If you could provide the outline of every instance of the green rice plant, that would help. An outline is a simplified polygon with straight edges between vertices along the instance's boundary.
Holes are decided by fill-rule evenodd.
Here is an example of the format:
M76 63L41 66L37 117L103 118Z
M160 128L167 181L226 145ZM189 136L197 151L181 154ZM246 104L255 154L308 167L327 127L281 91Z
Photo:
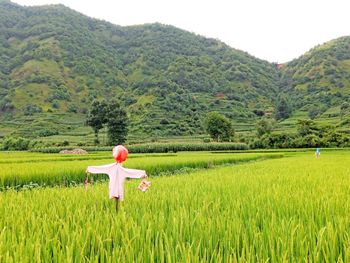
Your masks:
M52 186L55 185L73 185L84 181L86 168L90 165L100 165L114 162L110 152L96 153L90 155L70 155L27 153L12 153L16 157L11 157L11 153L1 153L0 168L0 187L4 189L11 187L21 188L22 186L34 183L40 185ZM154 176L164 173L170 174L182 169L187 168L197 169L200 168L209 168L215 165L219 165L227 163L236 163L244 161L251 161L266 158L278 158L283 156L282 154L272 153L267 154L263 153L246 154L244 153L233 153L213 154L204 152L198 153L161 154L143 155L130 155L125 165L127 167L146 170L147 173ZM95 180L109 179L104 175L99 175L94 177Z
M145 194L135 189L140 180L131 180L126 182L126 196L117 215L114 210L114 203L108 199L108 187L106 183L98 183L91 186L86 193L83 186L75 187L58 187L21 191L8 191L0 193L0 262L268 262L350 262L350 182L349 171L350 153L345 151L341 152L324 152L317 160L312 153L298 153L287 158L267 160L205 170L199 170L191 173L168 176L151 177L152 187Z

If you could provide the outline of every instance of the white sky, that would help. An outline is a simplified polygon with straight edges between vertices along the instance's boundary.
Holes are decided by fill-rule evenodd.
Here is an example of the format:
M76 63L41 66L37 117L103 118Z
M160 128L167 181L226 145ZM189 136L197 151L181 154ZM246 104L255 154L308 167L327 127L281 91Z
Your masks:
M259 58L274 62L283 63L298 57L316 45L344 35L350 35L350 0L210 0L100 0L96 1L90 0L11 0L22 5L32 5L55 4L60 3L91 17L102 19L121 26L158 22L175 26L207 37L219 39L232 47L245 51Z

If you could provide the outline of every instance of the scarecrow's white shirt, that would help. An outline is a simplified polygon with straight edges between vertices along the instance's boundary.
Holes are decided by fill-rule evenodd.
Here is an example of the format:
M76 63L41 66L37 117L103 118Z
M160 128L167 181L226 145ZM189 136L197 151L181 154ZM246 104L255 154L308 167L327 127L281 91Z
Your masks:
M125 178L140 178L146 175L146 172L143 170L130 169L124 168L118 163L111 164L99 166L88 166L87 172L95 174L107 174L109 177L109 198L119 197L120 200L124 200L124 184Z

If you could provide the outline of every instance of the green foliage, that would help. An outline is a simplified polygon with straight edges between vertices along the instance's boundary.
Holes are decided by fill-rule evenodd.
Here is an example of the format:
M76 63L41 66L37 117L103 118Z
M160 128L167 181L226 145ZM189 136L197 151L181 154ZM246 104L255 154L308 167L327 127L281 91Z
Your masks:
M108 103L107 110L107 115L106 113L107 119L106 123L107 125L107 129L108 141L109 145L118 145L123 144L126 142L126 138L128 131L128 120L126 112L120 104L116 101L112 101Z
M337 132L333 130L334 131L328 131L324 136L322 140L322 145L324 145L326 147L349 147L350 145L350 136L343 133Z
M87 17L61 5L34 7L25 7L6 1L0 3L0 110L1 132L8 134L8 129L16 131L16 135L34 137L37 133L36 127L30 125L23 129L23 117L32 117L33 122L43 119L63 130L72 125L69 120L72 115L80 119L82 114L86 114L88 106L95 100L119 98L125 107L129 118L129 135L143 139L148 137L188 136L204 134L201 121L208 112L216 111L236 121L235 130L252 131L257 120L260 116L270 116L275 107L276 118L282 120L290 116L291 110L309 112L311 118L320 119L324 117L322 113L330 108L339 107L350 98L350 77L349 37L343 37L319 46L297 59L285 64L280 70L276 65L256 58L244 52L232 48L217 40L205 38L177 28L156 23L138 26L122 27ZM345 110L341 110L329 117L334 124L350 114ZM276 100L278 94L284 94L290 101L284 104ZM58 125L55 118L56 114L63 116ZM39 108L25 110L27 105L35 105ZM82 127L84 122L76 122L73 126ZM310 110L310 105L317 105Z
M305 136L307 135L316 133L318 130L318 128L316 126L315 122L314 122L311 120L298 120L298 127L297 129L299 136Z
M70 100L71 97L68 91L68 88L63 85L59 85L61 86L55 88L52 92L52 94L48 97L48 101L51 102L55 100Z
M56 129L52 128L53 129L48 128L44 128L42 129L37 131L37 135L40 137L46 137L59 134L59 133Z
M344 100L349 99L350 91L350 83L349 79L350 73L350 55L350 37L342 37L317 46L293 61L286 63L281 71L281 89L289 94L294 107L298 108L312 104L317 105L316 109L328 108L332 106L340 106ZM310 117L311 119L319 114L311 114Z
M316 118L325 112L328 109L324 106L316 106L314 105L310 107L308 111L308 115L310 119L314 119Z
M276 133L266 134L263 135L259 138L254 138L250 143L250 148L298 148L331 147L350 147L350 136L344 133L337 132L334 127L330 126L321 127L317 125L314 121L310 120L298 120L297 134Z
M21 117L21 110L27 104L40 105L47 116L59 113L80 113L86 111L86 106L95 100L120 98L130 117L130 134L137 136L170 136L203 134L201 120L207 112L214 110L233 117L240 115L254 119L253 111L257 102L262 110L270 107L277 91L277 71L273 65L242 52L231 48L218 40L204 38L174 27L158 24L149 24L141 26L122 27L84 16L61 5L37 7L24 7L11 3L0 3L0 36L0 94L8 97L8 101L0 102L0 109L13 112L16 119ZM210 104L214 102L214 109L209 109Z
M95 144L99 144L98 134L99 130L103 128L103 126L107 121L107 103L104 101L99 101L95 100L92 104L86 120L87 125L91 126L94 131L95 135Z
M30 140L20 137L5 137L3 140L2 145L2 149L5 150L20 150L18 151L28 150L30 142Z
M286 119L287 118L291 115L292 111L292 109L289 101L286 97L286 96L281 95L283 96L279 96L276 106L275 112L275 116L276 120Z
M78 111L78 109L76 105L69 105L68 110L68 112L75 113L79 112Z
M26 115L33 115L35 113L40 113L42 112L42 108L40 106L29 104L27 104L23 110L25 116Z
M205 130L211 137L212 138L218 142L221 141L228 141L233 137L234 133L234 132L231 121L228 119L223 115L217 112L211 112L206 115L206 117L204 121Z
M149 144L148 143L144 144L126 145L130 153L165 153L172 152L174 153L182 151L224 151L243 150L247 150L248 148L247 144L243 143L188 143L184 144L178 143L155 143ZM74 147L41 147L39 144L38 147L30 149L32 152L51 153L57 153L64 149L74 149ZM113 147L89 147L83 146L81 148L89 152L102 151L111 151Z
M106 101L94 101L87 117L86 123L94 129L95 135L95 143L99 145L98 135L98 131L105 126L107 127L108 145L116 145L125 143L128 130L128 121L127 114L123 107L117 101L113 100L108 102Z
M295 142L296 138L295 136L288 134L283 133L281 134L277 133L273 133L269 134L267 133L258 138L254 138L251 142L249 146L254 149L259 148L298 148Z
M195 144L153 144L131 145L127 147L131 153L161 153L174 152L174 153L182 151L218 151L241 150L247 150L248 146L243 143L199 143Z
M257 136L260 137L264 135L265 134L270 134L273 128L273 125L272 120L266 118L262 118L264 119L259 120L256 125Z
M69 146L69 141L65 140L66 141L61 142L58 146Z
M203 138L203 142L205 143L209 143L211 140L211 138Z
M343 102L340 107L340 113L342 119L345 115L346 115L350 113L350 106L349 102Z
M58 100L54 99L53 101L52 99L52 107L55 109L59 109L60 108L60 104Z
M5 96L5 97L0 98L0 112L12 112L14 109L15 108L13 104L12 103L11 99L9 97Z

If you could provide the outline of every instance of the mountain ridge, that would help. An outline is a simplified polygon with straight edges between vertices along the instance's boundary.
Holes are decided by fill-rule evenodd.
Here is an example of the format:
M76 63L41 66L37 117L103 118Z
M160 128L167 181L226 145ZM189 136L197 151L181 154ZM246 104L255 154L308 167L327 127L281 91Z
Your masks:
M298 72L294 66L308 64L302 60L294 60L285 64L279 71L276 64L256 58L246 52L235 49L220 41L203 37L175 27L158 23L121 27L102 20L91 18L62 5L51 5L36 7L25 7L9 2L0 2L0 8L4 15L0 20L0 49L0 107L3 123L0 127L4 135L11 134L38 136L45 134L64 134L81 132L84 118L91 102L95 99L109 98L114 97L120 99L129 112L131 127L131 135L140 137L145 136L161 136L203 134L202 120L205 113L214 110L221 112L235 122L237 130L252 129L261 114L273 111L280 93L290 94L296 111L310 104L306 99L307 95L297 93L295 87L299 86ZM340 100L335 100L327 106L340 105ZM348 83L344 81L345 90L348 90Z

